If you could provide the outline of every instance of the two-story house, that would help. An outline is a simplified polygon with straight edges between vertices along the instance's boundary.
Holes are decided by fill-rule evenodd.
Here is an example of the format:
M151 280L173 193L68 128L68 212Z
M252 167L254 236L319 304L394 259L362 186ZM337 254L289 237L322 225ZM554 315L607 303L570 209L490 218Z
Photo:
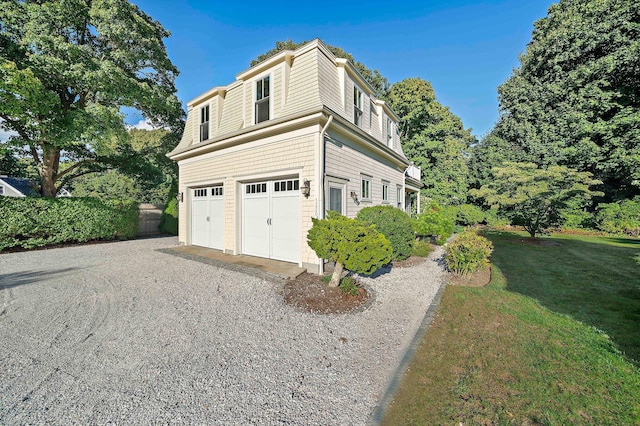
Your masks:
M350 62L334 56L321 41L315 40L294 51L283 51L237 75L236 81L227 86L213 88L189 102L187 121L181 142L168 156L179 164L179 240L181 244L210 247L231 254L245 254L295 263L311 272L322 273L322 264L305 240L312 225L312 217L323 218L327 210L335 210L352 218L364 206L387 204L403 209L408 195L419 190L420 173L403 155L397 129L399 118L384 102L376 98L372 89Z

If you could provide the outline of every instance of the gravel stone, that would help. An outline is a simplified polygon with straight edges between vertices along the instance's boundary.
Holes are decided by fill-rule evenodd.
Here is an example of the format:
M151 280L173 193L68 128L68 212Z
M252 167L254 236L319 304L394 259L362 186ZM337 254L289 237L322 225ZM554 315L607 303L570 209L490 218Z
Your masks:
M375 295L375 301L358 313L322 315L303 312L286 305L282 299L282 283L159 252L177 244L176 237L169 237L4 254L0 254L0 424L145 424L154 423L248 425L365 425L387 387L444 278L443 268L437 263L443 252L438 248L428 261L412 267L383 270L374 278L362 278Z

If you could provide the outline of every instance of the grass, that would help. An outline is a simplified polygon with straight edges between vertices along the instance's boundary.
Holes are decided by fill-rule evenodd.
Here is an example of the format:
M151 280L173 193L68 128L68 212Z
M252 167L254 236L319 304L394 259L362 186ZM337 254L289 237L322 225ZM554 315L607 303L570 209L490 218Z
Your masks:
M524 236L511 233L488 233L494 245L492 282L485 288L458 287L450 286L445 290L439 310L414 357L393 402L385 414L383 425L462 424L640 424L639 328L638 303L640 240L566 235L544 239L545 245L530 245Z
M429 242L421 240L417 240L413 242L412 252L412 256L423 257L428 257L433 250L433 246Z

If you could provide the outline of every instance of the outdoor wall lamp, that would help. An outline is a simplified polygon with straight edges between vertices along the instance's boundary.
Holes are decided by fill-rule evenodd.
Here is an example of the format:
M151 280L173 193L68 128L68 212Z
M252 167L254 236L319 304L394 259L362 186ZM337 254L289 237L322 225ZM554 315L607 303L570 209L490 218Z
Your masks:
M178 192L176 195L176 200L179 202L183 202L183 192Z
M360 203L358 199L357 194L355 191L351 191L350 195L356 205L359 205Z
M304 179L303 181L303 185L301 189L302 194L307 198L309 197L310 193L310 182L308 179Z

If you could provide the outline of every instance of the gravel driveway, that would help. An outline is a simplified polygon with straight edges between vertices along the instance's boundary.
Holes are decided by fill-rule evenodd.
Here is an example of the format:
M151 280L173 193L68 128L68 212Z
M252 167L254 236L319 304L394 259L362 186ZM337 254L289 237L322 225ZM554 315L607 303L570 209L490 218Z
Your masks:
M151 423L196 424L274 424L337 425L366 424L397 368L441 282L443 271L433 259L412 268L397 268L374 279L365 280L377 295L373 304L360 314L320 315L301 312L282 303L282 284L155 251L177 245L176 238L160 238L0 255L0 424L147 424Z

